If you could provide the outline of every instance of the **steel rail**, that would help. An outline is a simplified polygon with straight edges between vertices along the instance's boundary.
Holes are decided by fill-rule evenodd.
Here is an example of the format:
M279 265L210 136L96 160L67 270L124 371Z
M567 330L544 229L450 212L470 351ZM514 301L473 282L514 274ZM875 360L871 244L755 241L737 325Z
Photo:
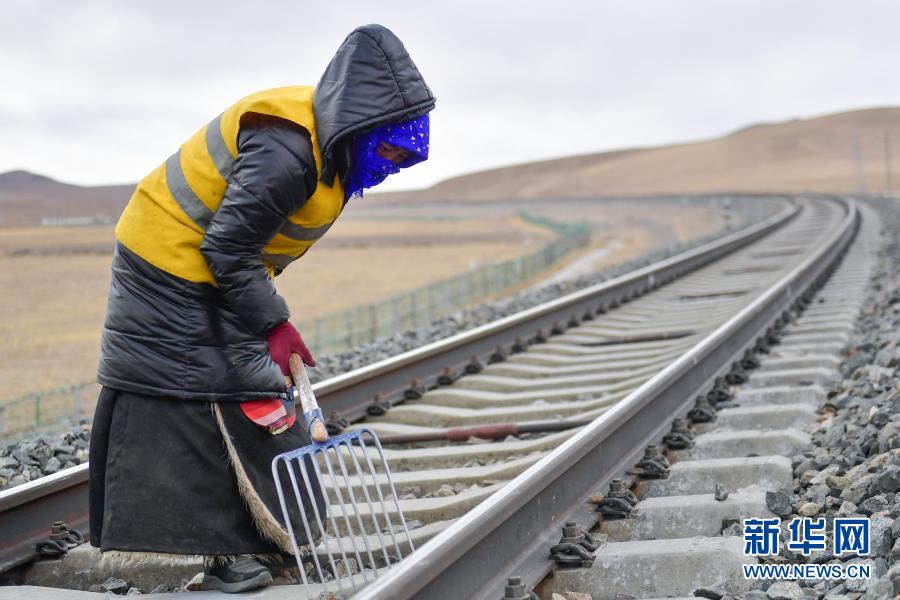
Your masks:
M338 411L350 421L362 420L377 394L381 402L401 403L407 390L433 387L446 368L457 373L473 362L484 364L497 349L511 348L518 340L526 343L541 332L548 333L555 327L565 328L571 319L580 322L586 313L595 314L624 302L718 259L754 241L786 223L799 213L799 206L791 204L778 213L760 222L691 250L495 321L337 376L316 384L314 390L321 405L331 411Z
M391 598L468 599L501 597L507 576L522 576L528 585L534 586L550 572L549 548L559 540L562 523L573 518L586 528L598 521L588 502L591 495L635 462L646 445L661 438L674 418L687 413L696 394L708 388L778 317L791 308L808 288L829 274L858 229L859 217L856 205L835 199L847 211L839 226L818 245L817 249L767 291L653 378L454 523L390 572L354 596L359 599Z
M789 222L799 213L800 207L783 196L774 196L785 203L785 207L775 215L711 242L599 284L594 285L498 320L315 384L313 388L321 406L327 412L338 411L351 421L362 419L376 395L393 405L401 402L415 379L418 387L432 387L447 367L459 373L473 361L484 363L499 348L509 348L520 339L526 343L541 331L548 333L555 326L565 326L572 318L579 322L586 313L594 314L618 305L731 253ZM88 464L85 463L0 492L0 573L35 559L35 544L47 538L52 521L65 521L70 528L86 531L88 524Z
M35 545L49 537L51 524L55 521L64 521L70 529L86 530L88 523L88 475L87 462L0 492L0 573L16 567L37 557Z

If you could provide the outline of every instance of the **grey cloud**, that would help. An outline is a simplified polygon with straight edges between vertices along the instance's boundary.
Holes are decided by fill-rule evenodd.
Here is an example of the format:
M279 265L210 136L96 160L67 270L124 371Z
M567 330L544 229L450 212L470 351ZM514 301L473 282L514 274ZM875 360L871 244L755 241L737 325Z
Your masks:
M0 129L20 143L0 149L0 169L41 163L49 174L84 183L135 179L197 127L241 95L267 87L295 83L313 85L340 42L355 25L382 21L402 38L439 99L433 126L432 160L387 185L422 185L468 170L552 156L721 135L755 121L773 121L863 106L897 103L900 81L890 76L900 57L900 37L893 34L900 6L886 0L868 2L671 0L618 1L401 3L272 1L252 6L240 2L116 1L70 2L61 0L10 4L0 26ZM43 148L49 145L84 150L63 153L49 161ZM116 161L88 160L113 151Z

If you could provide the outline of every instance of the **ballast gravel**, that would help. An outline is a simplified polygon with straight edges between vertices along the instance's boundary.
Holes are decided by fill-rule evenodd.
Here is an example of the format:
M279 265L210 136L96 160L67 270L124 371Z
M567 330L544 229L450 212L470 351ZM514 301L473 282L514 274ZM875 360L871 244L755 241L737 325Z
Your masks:
M0 448L0 489L16 486L38 478L87 461L90 436L90 426L86 422L68 430L60 435L43 435Z
M760 582L760 587L738 597L748 600L824 599L829 600L869 600L893 598L900 594L900 201L874 198L871 203L881 213L884 244L853 336L843 352L838 375L826 386L827 398L820 410L820 419L811 433L813 445L810 449L792 457L794 479L792 487L767 493L766 504L771 511L782 518L783 540L790 520L797 517L826 518L829 550L804 557L782 546L781 554L767 561L773 563L849 564L870 562L874 577L870 580L828 581L824 580ZM865 558L833 555L832 521L836 517L869 517L871 521L871 555Z

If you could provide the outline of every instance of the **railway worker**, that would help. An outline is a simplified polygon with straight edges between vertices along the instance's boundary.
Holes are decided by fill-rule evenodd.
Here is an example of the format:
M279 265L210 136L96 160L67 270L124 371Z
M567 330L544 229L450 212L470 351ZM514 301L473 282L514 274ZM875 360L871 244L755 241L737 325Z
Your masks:
M116 245L98 376L102 387L94 420L90 453L90 541L109 557L125 561L149 558L176 561L201 555L205 561L204 588L235 592L268 584L272 580L264 560L290 558L291 546L271 478L270 463L275 455L310 443L285 396L289 354L298 352L308 366L315 364L272 280L325 233L350 200L399 170L425 160L428 154L428 115L436 101L400 40L382 25L368 25L355 30L344 40L316 87L287 87L263 91L237 101L186 142L177 152L139 183L116 227ZM322 501L317 488L306 509Z

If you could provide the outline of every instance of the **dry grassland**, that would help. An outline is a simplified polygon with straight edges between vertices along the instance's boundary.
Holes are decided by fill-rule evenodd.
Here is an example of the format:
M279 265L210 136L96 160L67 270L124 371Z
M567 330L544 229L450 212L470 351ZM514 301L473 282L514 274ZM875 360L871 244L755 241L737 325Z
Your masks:
M113 226L97 226L95 227L48 227L0 228L0 255L21 250L36 249L60 249L71 248L78 249L107 246L111 248L114 243Z
M0 401L32 392L93 379L98 357L100 332L105 314L110 262L109 254L79 254L79 249L113 243L112 227L66 228L0 229L0 321ZM331 311L377 300L466 270L477 265L502 261L540 249L553 235L513 217L490 220L378 222L370 221L339 222L328 235L331 244L320 243L276 280L297 319L324 314ZM440 236L440 243L411 246L378 243L381 235L394 238ZM488 240L492 231L506 233L503 243L472 242L454 243L454 236L478 234ZM77 250L48 255L8 256L3 253L22 248ZM340 239L355 238L352 246L341 247ZM368 246L360 246L358 239L368 232Z
M108 254L80 254L76 251L112 244L112 227L66 228L0 229L0 337L0 401L36 391L93 380L98 357L99 338L105 312L110 258ZM488 212L476 219L468 207L469 218L440 217L427 211L420 219L379 218L355 217L340 220L320 243L277 279L278 288L290 304L295 319L319 316L329 312L382 299L482 265L506 260L541 249L553 236L546 230L526 223L515 216L516 208ZM603 225L591 245L595 248L613 238L620 242L618 248L605 256L600 266L620 262L680 239L689 239L718 229L721 223L717 210L697 207L578 207L568 214L560 207L548 207L545 216L573 221L584 220ZM9 256L6 251L23 248L52 249L53 254Z

